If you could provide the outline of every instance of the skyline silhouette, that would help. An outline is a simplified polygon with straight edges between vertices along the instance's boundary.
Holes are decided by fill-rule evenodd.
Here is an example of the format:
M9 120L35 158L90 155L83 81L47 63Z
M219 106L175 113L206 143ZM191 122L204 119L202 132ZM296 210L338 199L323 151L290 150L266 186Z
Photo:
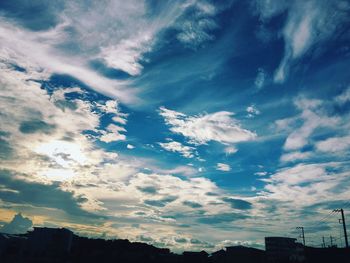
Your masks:
M80 237L69 230L64 228L58 228L34 227L32 230L24 234L6 234L0 233L0 256L1 262L83 262L146 262L164 262L162 263L170 262L223 263L227 262L264 263L317 263L328 262L332 260L342 263L348 262L350 258L350 248L338 248L334 246L326 248L316 248L305 246L301 243L297 243L295 238L281 237L265 237L265 250L242 246L229 246L208 254L205 250L197 251L185 251L180 254L173 253L167 248L158 248L152 245L140 242L131 242L126 239L112 239L108 240L95 238Z

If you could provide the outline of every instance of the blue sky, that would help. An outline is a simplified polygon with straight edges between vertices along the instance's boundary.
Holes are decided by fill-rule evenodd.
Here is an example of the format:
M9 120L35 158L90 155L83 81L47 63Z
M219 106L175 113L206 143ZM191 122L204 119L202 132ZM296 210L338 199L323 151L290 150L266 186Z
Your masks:
M264 235L297 236L295 226L305 226L309 244L318 244L322 235L339 235L338 216L334 213L326 220L322 220L333 209L349 205L350 101L350 5L348 1L272 1L262 0L240 1L99 1L33 1L16 0L0 2L0 166L0 223L4 229L16 228L17 221L30 219L34 225L67 227L83 235L130 239L168 247L175 251L205 249L211 251L227 245L240 244L262 247ZM26 217L18 216L10 223L12 217L20 212Z

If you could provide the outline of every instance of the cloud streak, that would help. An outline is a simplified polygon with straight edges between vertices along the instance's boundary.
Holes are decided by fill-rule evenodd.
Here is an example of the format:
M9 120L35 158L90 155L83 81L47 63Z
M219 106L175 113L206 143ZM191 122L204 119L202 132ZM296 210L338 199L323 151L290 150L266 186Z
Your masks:
M255 139L257 135L255 133L241 127L237 120L232 117L234 113L230 112L222 111L209 114L205 114L194 116L188 116L182 113L171 110L161 107L159 113L164 119L166 124L170 126L170 130L176 134L180 134L187 138L189 142L197 145L206 144L211 141L215 141L224 144L236 143Z

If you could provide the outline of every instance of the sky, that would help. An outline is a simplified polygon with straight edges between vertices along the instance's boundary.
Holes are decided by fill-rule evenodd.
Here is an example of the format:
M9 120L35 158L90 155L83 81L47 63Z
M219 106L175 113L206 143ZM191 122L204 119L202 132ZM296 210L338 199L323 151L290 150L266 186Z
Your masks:
M168 248L176 252L205 249L210 252L226 246L239 244L263 248L265 236L286 236L299 238L297 226L304 226L307 244L320 245L322 236L334 235L339 246L343 245L339 215L333 209L344 208L346 217L350 218L350 32L350 2L343 0L282 1L278 0L222 1L199 0L159 1L155 0L49 1L4 0L0 3L0 231L21 232L33 226L66 227L83 236L110 238L126 238Z

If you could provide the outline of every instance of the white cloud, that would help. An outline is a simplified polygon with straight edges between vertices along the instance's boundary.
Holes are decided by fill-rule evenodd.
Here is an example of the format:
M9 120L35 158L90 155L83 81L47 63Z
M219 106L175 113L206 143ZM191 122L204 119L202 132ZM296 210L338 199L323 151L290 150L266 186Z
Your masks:
M221 163L217 163L216 170L227 172L231 170L231 167L227 164Z
M274 79L275 83L280 83L284 82L288 75L290 67L294 61L300 58L314 46L332 37L340 24L345 23L349 20L348 13L350 6L344 2L340 1L322 1L315 0L303 1L255 0L256 10L260 15L261 21L266 21L275 16L285 12L287 13L287 18L284 26L282 32L285 44L284 56L279 66L275 72Z
M281 156L280 160L283 162L292 162L300 160L303 160L309 158L311 155L312 157L312 152L304 152L294 151L296 152L285 153Z
M170 130L175 133L181 134L187 138L191 144L205 144L210 141L215 141L226 144L252 140L256 138L256 134L248 130L241 128L240 123L232 117L234 113L230 112L222 111L210 114L205 114L194 116L188 116L182 113L171 110L161 107L160 110L160 114L165 120L166 124L170 126Z
M105 113L109 113L118 114L120 113L118 103L116 100L108 100L103 104L97 104L97 107L102 111Z
M193 147L183 145L180 143L175 141L171 141L169 142L163 143L159 143L160 146L164 149L168 151L174 152L178 152L179 153L186 158L191 158L195 157L196 153L195 152L195 148Z
M193 9L194 14L189 18L185 18L179 21L176 27L181 32L177 34L177 39L188 47L195 48L201 45L206 42L214 39L214 35L209 32L219 27L218 26L213 18L218 11L215 6L207 2L203 1L199 2L199 0L192 5L188 6Z
M325 112L321 101L317 100L312 100L304 98L299 98L294 101L296 106L301 112L297 119L299 122L303 122L301 126L297 128L295 127L293 131L289 134L285 142L284 147L285 150L296 150L301 148L305 146L309 143L309 138L317 128L322 127L332 127L336 125L340 120L336 117L328 117L326 112Z
M152 168L151 170L157 173L162 174L182 175L185 176L193 176L197 174L198 170L197 170L193 167L186 165L181 165L179 166L174 167L176 168L166 169L162 169L158 167L150 167Z
M120 133L122 132L126 132L125 128L118 126L114 124L109 124L106 129L106 131L102 130L101 132L102 134L99 139L102 141L107 143L115 141L121 141L126 140L126 136L123 134Z
M329 138L327 139L316 143L316 149L322 152L328 152L337 153L343 152L346 150L350 149L350 136L345 136L343 137L337 137Z
M94 71L90 69L78 58L74 59L70 56L65 57L57 50L52 46L52 42L59 41L59 37L65 38L61 35L63 30L62 26L52 29L54 34L47 34L47 32L36 32L28 31L13 26L0 20L0 38L3 49L0 50L0 57L5 61L26 68L28 64L33 67L40 69L48 75L53 73L68 74L82 81L89 86L102 93L109 96L116 97L126 103L136 102L135 94L125 90L125 82L108 79L98 74Z
M260 114L260 112L256 107L256 106L252 104L253 105L251 105L246 108L246 112L248 113L247 116L249 118L251 118L255 116Z
M107 100L106 102L102 104L100 103L96 103L96 105L101 112L104 113L110 114L112 116L112 120L115 122L121 124L119 125L124 125L128 122L127 121L128 114L121 112L118 101L114 100Z
M226 155L230 155L235 153L239 150L233 146L228 146L230 147L226 147L224 150L226 154Z
M126 2L118 0L116 1L105 1L103 5L96 2L89 3L76 1L72 2L68 2L66 8L63 12L62 17L64 21L75 29L76 33L74 41L78 42L83 48L92 57L104 60L109 67L115 68L124 71L131 75L139 75L143 69L142 62L144 53L151 50L155 39L158 32L174 23L177 18L183 11L182 5L177 3L161 9L161 13L156 17L147 15L149 11L146 1L142 1L134 0Z
M64 94L71 92L79 92L77 88L67 89L58 89L51 96L35 82L27 81L28 73L9 70L6 66L2 65L0 82L2 87L0 108L2 113L0 119L3 131L9 133L8 142L14 150L13 156L6 160L0 159L1 168L20 173L19 180L58 185L62 191L72 192L77 198L86 200L80 204L82 209L114 217L117 214L127 222L132 221L142 223L145 228L153 228L156 223L167 222L174 225L170 227L159 224L159 231L167 234L171 232L172 227L176 228L177 221L197 220L190 216L185 219L170 219L164 216L174 213L185 212L194 209L183 204L184 200L190 200L212 211L219 211L229 208L224 205L211 207L210 203L214 201L220 197L221 191L211 180L203 178L191 178L190 176L199 173L196 168L188 166L180 166L167 170L154 167L139 159L131 158L126 158L119 154L109 152L96 147L93 140L84 135L84 131L95 131L100 127L101 106L82 99L66 100ZM27 129L25 134L19 130L21 123L35 117L53 126L52 130L43 129L39 131L36 125L33 131ZM115 109L115 103L110 102L100 104L106 106L105 114L120 114ZM110 124L106 129L108 133L117 134L126 130L114 124ZM151 167L152 171L158 170L159 174L138 173L145 167ZM145 216L134 216L137 210L146 212ZM120 234L130 235L127 229L120 228ZM139 189L152 193L147 198ZM151 200L150 204L155 204L160 206L145 205L145 200ZM178 175L189 176L188 179L180 179ZM60 223L70 221L69 216ZM207 195L208 191L217 195ZM166 198L174 195L173 199ZM52 217L46 220L53 221ZM85 225L83 229L90 228ZM179 147L183 150L188 148Z
M139 61L142 57L142 54L151 49L149 48L152 39L149 36L145 35L141 37L144 39L134 39L121 41L118 45L104 48L102 50L101 55L104 59L109 67L116 68L128 73L133 76L140 74L143 68Z
M13 150L13 156L8 156L8 161L0 160L1 167L21 173L25 171L30 175L26 180L50 181L54 180L61 181L71 180L86 172L94 172L87 167L97 166L101 162L116 158L117 154L106 152L96 148L89 136L84 134L85 131L99 132L100 118L105 112L98 113L100 108L93 103L80 98L85 97L82 90L75 88L63 88L55 90L50 96L47 91L41 88L39 83L32 81L27 81L35 74L39 80L40 72L34 72L34 67L28 66L25 72L14 71L5 64L1 63L1 76L0 80L1 84L0 109L2 113L0 117L3 132L10 134L7 141ZM111 124L106 131L102 130L100 132L107 133L111 132L115 134L126 129ZM79 98L66 100L65 95L72 92L80 93Z
M347 88L346 90L341 93L341 94L336 97L335 96L335 100L338 104L342 104L341 105L350 101L350 88Z
M261 176L266 176L268 173L265 171L261 171L263 172L258 172L254 173L254 175Z
M265 188L268 192L264 193L264 195L271 199L283 202L285 201L289 201L291 206L300 207L313 204L318 203L322 200L330 202L332 200L347 200L349 194L341 190L337 195L333 195L336 188L343 184L348 185L349 183L349 174L346 170L349 164L343 163L332 162L330 163L304 164L302 163L294 166L281 169L267 179L260 179L266 183Z
M127 145L127 149L134 149L136 147L134 145L128 144Z
M102 61L106 66L120 70L134 76L142 72L144 59L143 54L151 50L157 39L158 33L180 21L179 17L189 8L189 1L174 3L162 3L158 15L150 15L151 10L147 1L132 0L127 2L119 0L107 0L102 4L92 1L64 1L64 8L55 10L58 24L47 30L36 31L28 30L3 18L0 19L0 41L2 45L1 53L12 56L18 66L23 66L28 61L45 71L48 76L55 73L70 75L103 94L119 100L124 103L135 104L142 102L137 95L137 90L129 88L132 81L111 79L92 69L91 61Z

